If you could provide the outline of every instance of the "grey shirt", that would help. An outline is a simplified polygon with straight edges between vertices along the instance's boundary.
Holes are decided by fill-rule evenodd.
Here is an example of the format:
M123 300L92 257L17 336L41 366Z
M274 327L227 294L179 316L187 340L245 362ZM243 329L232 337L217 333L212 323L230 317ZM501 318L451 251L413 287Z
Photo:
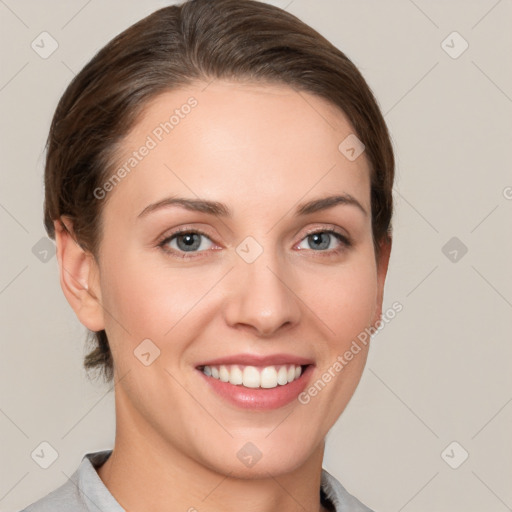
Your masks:
M21 512L126 512L110 493L95 470L106 461L113 450L106 450L97 452L87 453L83 458L78 468L71 476L69 480L49 494L30 505ZM353 496L347 492L340 482L322 468L320 496L323 504L328 510L335 512L373 512Z

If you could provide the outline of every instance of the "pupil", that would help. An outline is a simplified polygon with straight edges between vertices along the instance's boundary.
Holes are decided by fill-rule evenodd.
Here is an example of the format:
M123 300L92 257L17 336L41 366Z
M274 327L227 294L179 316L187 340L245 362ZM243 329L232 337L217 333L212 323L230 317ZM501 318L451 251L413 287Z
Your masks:
M312 235L311 235L315 242L316 246L316 248L320 248L324 249L328 247L329 243L329 235L326 233L316 233ZM326 237L326 242L322 244L321 241L321 237L325 235Z
M179 236L177 240L178 246L180 246L180 249L184 249L186 250L191 248L196 249L199 247L200 243L198 234L194 233ZM183 243L183 246L181 246L181 243ZM195 237L196 239L193 238Z

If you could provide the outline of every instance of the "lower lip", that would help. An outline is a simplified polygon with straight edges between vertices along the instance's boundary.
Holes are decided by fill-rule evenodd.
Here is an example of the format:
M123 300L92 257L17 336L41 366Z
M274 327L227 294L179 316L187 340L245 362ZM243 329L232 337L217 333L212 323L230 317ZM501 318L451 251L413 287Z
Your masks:
M234 385L205 375L201 370L197 370L215 392L232 404L240 408L250 409L269 410L276 409L284 406L295 400L298 396L305 388L313 371L314 365L308 365L300 377L292 382L285 385L279 385L274 388L248 388L241 385Z

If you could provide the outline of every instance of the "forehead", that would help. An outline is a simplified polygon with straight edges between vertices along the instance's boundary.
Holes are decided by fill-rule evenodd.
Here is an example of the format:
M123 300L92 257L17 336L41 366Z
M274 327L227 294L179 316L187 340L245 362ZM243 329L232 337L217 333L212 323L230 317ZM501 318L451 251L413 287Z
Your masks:
M277 199L291 206L303 197L339 192L355 195L369 212L369 169L365 154L350 162L339 149L339 144L355 131L343 112L323 98L284 85L228 82L215 80L210 84L200 83L160 94L148 103L138 121L122 143L113 173L124 167L123 177L108 194L115 211L133 218L149 203L174 194L231 202L241 207L273 205Z

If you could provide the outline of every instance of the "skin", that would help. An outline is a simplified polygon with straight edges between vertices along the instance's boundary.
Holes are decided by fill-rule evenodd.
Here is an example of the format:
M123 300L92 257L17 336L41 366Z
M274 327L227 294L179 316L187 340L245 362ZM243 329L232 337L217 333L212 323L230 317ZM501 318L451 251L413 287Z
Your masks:
M171 113L193 95L199 103L108 195L102 215L104 224L98 260L82 250L56 221L61 287L81 323L92 330L106 329L115 363L116 437L113 454L97 473L118 502L129 511L141 510L270 511L322 510L319 493L325 437L354 394L366 361L367 345L306 406L296 401L273 411L241 409L222 401L209 387L194 367L205 360L240 353L262 354L293 353L316 361L311 384L349 348L359 333L379 320L391 244L383 244L381 258L376 262L372 238L369 168L365 153L351 162L337 149L341 141L354 131L344 114L324 99L283 86L219 81L200 83L162 94L148 104L145 114L125 140L117 162L121 165ZM224 202L233 212L233 218L222 218L173 206L136 218L147 205L172 195ZM360 202L367 214L354 206L341 204L300 218L293 213L298 204L337 193L349 194ZM175 256L158 247L158 242L180 226L205 231L200 248L188 253L176 239L166 244ZM236 253L237 246L250 235L263 247L263 253L250 265ZM147 367L133 354L136 347L147 337L160 348L160 356ZM337 229L353 242L350 247L324 233L325 248L318 249L307 230ZM236 454L250 440L263 455L253 467L245 467Z

